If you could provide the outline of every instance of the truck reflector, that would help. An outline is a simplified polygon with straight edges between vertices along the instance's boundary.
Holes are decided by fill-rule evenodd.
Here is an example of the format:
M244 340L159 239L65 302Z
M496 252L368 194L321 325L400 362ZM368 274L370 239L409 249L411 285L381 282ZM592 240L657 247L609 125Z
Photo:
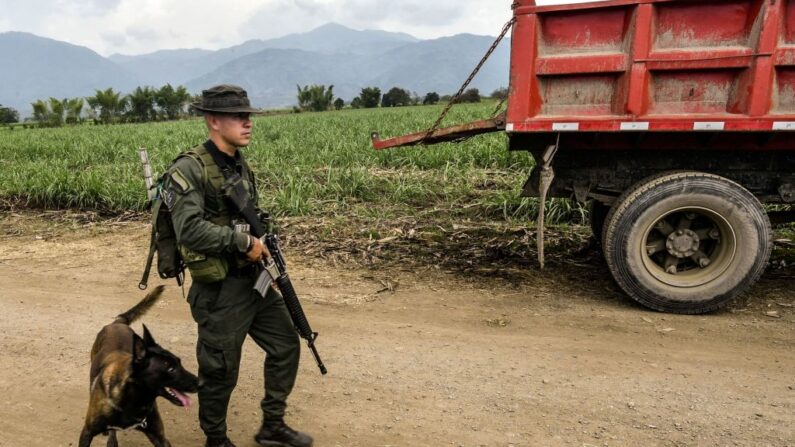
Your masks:
M649 122L622 122L620 126L620 130L625 131L639 131L643 130L644 131L649 130Z
M725 122L695 122L693 128L695 130L724 130Z
M552 130L555 131L578 131L579 129L579 123L553 123Z
M786 121L784 122L774 122L773 125L773 130L795 130L795 122L791 121Z

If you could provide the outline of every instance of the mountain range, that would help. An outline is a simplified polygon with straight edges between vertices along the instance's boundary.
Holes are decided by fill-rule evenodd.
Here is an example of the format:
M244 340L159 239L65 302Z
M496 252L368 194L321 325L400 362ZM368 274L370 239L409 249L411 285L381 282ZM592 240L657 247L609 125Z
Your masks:
M421 40L407 34L372 30L359 31L331 23L310 31L267 40L251 40L235 46L218 50L192 49L163 50L141 55L112 55L106 58L87 48L26 33L10 32L0 34L0 60L13 61L0 74L0 104L18 109L23 116L30 113L30 103L38 99L76 97L93 95L96 89L111 87L126 93L138 86L184 85L194 94L214 84L229 83L240 85L247 89L254 105L265 108L286 107L296 103L296 85L317 84L334 85L334 94L350 102L363 87L376 86L385 91L395 86L423 95L428 92L455 93L493 41L493 37L464 34L431 40ZM486 93L507 85L510 44L503 43L484 66L472 86Z

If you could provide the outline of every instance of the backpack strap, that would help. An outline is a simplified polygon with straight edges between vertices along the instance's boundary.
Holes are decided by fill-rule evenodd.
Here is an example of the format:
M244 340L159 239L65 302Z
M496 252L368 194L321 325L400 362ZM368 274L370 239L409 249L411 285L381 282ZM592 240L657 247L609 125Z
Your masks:
M194 150L189 150L191 151L186 151L181 153L172 161L172 165L177 161L183 158L189 158L193 160L201 166L202 170L202 180L206 182L207 176L207 167L202 159L201 155Z
M222 170L227 167L225 162L218 164L210 152L202 145L182 153L173 161L175 162L182 158L190 158L200 165L202 169L202 183L209 184L215 189L219 191L225 179Z

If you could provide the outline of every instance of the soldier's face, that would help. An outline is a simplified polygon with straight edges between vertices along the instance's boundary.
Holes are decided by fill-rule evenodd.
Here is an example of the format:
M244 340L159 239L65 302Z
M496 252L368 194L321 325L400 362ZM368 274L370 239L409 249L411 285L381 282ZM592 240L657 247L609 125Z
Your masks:
M237 113L233 114L221 114L212 116L209 123L212 130L218 133L221 138L229 144L238 147L244 147L249 145L251 138L252 123L249 113Z

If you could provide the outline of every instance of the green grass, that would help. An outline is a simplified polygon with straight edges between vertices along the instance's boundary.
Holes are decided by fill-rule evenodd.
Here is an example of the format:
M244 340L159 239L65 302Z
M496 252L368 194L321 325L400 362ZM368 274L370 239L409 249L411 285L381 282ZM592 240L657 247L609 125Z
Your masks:
M244 153L257 174L261 195L261 207L281 216L325 215L354 213L360 216L387 217L437 210L449 217L512 220L531 220L537 212L537 200L518 197L520 190L532 167L532 158L525 152L509 153L504 133L484 135L459 144L444 144L423 148L404 148L378 152L372 149L369 134L377 130L384 138L425 130L439 114L442 106L436 106L281 115L255 118L252 144ZM201 118L177 122L104 126L83 126L52 129L7 129L0 140L0 198L38 208L79 208L113 213L144 210L145 188L137 153L139 146L148 148L155 173L160 173L178 153L204 141L207 132ZM488 117L493 110L493 101L480 104L455 106L444 126ZM554 201L549 206L549 221L582 220L583 210L567 201Z

